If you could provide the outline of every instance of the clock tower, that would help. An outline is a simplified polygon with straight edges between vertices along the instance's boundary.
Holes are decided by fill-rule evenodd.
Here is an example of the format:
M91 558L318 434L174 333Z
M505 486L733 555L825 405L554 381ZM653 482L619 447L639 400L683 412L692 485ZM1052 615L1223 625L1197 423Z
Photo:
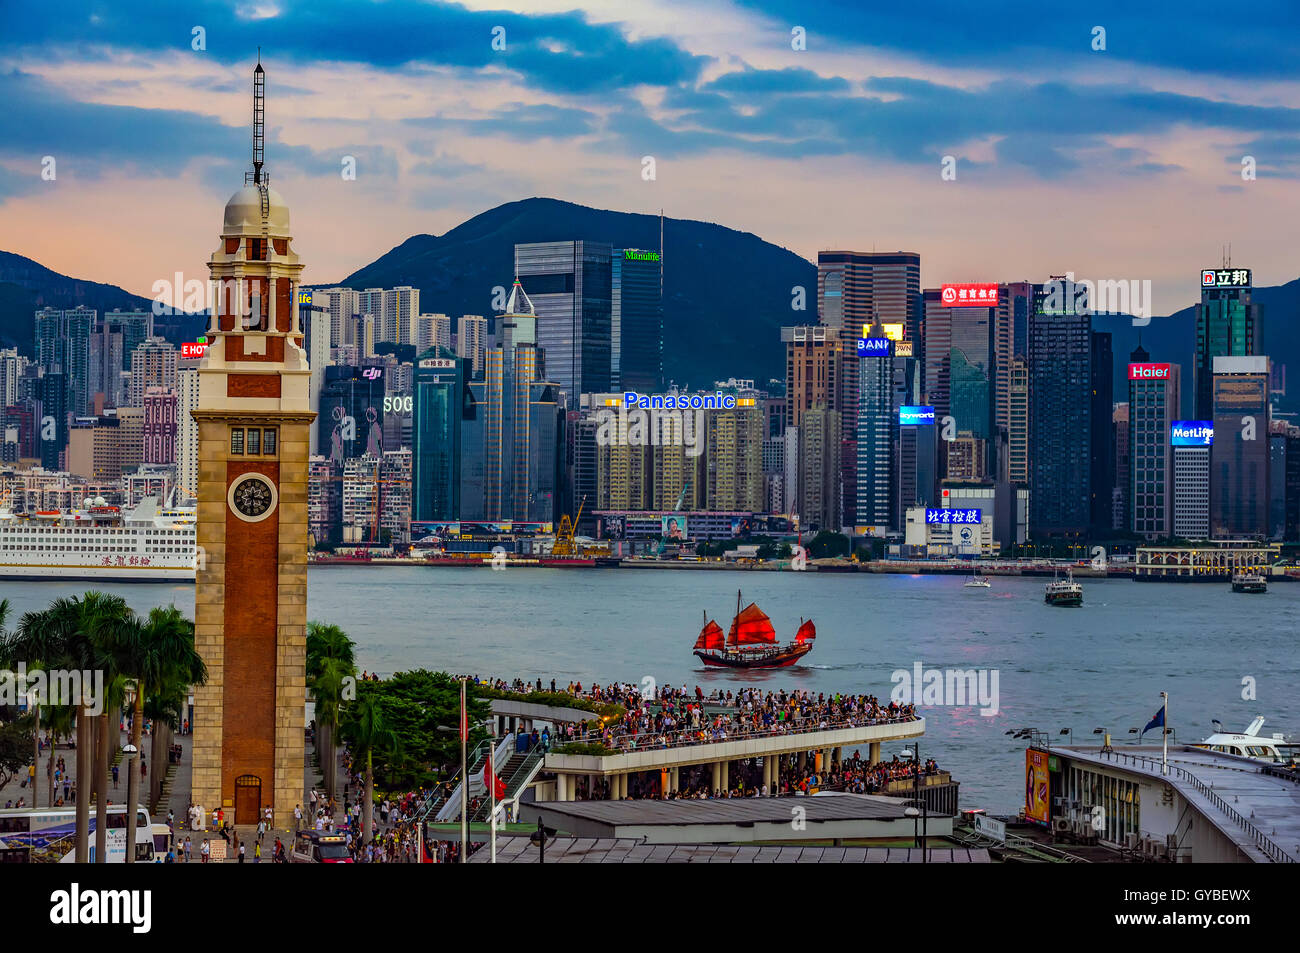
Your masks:
M215 297L207 333L209 344L198 371L199 399L193 414L198 431L196 646L208 666L209 682L195 691L192 800L209 813L221 806L232 823L251 825L271 806L277 827L292 829L294 807L303 803L307 522L307 468L310 425L315 416L310 405L310 375L296 303L302 265L293 249L288 208L263 171L264 119L264 71L259 62L254 72L253 163L244 185L226 204L219 245L208 263Z

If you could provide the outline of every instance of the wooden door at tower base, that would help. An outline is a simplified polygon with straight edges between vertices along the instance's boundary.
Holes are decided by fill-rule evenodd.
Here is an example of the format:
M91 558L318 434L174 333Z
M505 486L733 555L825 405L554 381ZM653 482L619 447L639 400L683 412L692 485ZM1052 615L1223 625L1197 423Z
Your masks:
M251 775L238 776L235 782L235 814L233 823L237 825L255 825L262 816L261 791L261 781L259 777Z

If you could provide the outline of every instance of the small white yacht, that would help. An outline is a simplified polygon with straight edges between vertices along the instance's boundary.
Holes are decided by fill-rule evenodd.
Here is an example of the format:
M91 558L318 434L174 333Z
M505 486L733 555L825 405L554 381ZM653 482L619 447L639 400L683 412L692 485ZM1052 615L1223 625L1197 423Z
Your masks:
M1283 764L1294 764L1300 756L1300 742L1288 741L1282 733L1274 733L1271 738L1260 737L1259 732L1265 721L1264 716L1257 716L1242 733L1230 733L1219 731L1211 735L1203 741L1192 745L1194 747ZM1222 728L1216 720L1215 726Z
M964 583L964 588L980 588L984 589L991 588L991 581L986 577L977 573L973 573L972 577L968 581Z

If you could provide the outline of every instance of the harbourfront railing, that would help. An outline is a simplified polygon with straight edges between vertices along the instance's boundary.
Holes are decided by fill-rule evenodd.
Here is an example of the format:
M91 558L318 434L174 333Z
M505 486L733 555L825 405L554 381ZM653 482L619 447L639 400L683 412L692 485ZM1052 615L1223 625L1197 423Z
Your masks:
M1252 823L1233 808L1207 784L1191 773L1174 764L1167 764L1168 770L1187 782L1251 837L1257 847L1275 863L1296 863L1294 859ZM1160 769L1165 766L1161 761L1139 755L1111 751L1102 753L1106 759L1121 763L1148 766L1164 776Z
M550 752L557 754L566 754L560 749L567 745L603 745L607 750L591 756L607 756L645 750L659 750L799 735L811 733L881 725L914 723L923 719L916 715L905 717L877 718L853 718L830 721L822 721L793 727L753 730L715 729L686 729L669 733L642 732L606 740L597 733L585 737L561 738L552 735Z

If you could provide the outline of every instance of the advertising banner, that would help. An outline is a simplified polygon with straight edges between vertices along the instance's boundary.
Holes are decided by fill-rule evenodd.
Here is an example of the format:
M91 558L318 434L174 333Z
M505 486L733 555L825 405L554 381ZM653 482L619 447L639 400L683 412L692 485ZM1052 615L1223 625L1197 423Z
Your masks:
M672 514L661 517L661 534L664 539L671 541L684 541L688 538L687 521L684 514Z
M964 283L962 284L943 284L941 290L941 300L944 305L950 307L982 307L996 306L998 302L998 283Z
M1209 446L1213 445L1214 431L1213 421L1173 421L1171 425L1171 446Z
M912 406L904 405L899 408L899 424L904 426L931 425L935 424L935 411L933 406L925 405Z
M1045 825L1050 825L1050 778L1047 753L1027 748L1026 753L1025 786L1025 819Z

